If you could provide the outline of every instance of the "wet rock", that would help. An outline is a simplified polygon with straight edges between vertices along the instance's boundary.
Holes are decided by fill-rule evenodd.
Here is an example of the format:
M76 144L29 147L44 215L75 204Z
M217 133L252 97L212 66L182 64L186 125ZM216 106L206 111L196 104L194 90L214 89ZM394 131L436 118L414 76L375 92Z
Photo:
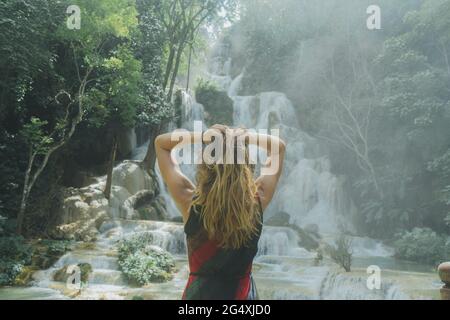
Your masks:
M279 212L279 213L267 220L264 224L271 226L283 227L287 227L292 229L298 234L299 238L299 246L300 246L308 250L315 250L319 248L320 244L321 238L318 232L319 229L317 225L309 225L304 228L298 226L290 223L290 215L285 212Z
M30 281L32 280L32 276L36 270L36 268L28 266L24 266L21 271L16 277L14 281L14 285L17 286L25 286L29 285Z
M87 282L89 278L89 276L92 272L93 270L92 266L88 263L80 263L76 265L80 268L81 276L81 282ZM53 277L54 282L55 281L62 282L67 282L67 280L71 274L67 272L69 266L67 265L61 268L62 269L57 270Z
M75 222L67 224L57 226L51 233L52 237L56 239L69 240L84 241L88 242L95 241L99 233L98 229L104 221L108 219L109 217L106 211L102 211L95 214L91 217L89 217L85 220L79 220Z
M54 227L50 232L52 238L90 242L95 240L99 234L98 230L104 221L110 218L143 219L163 221L167 220L167 214L165 204L162 198L158 197L159 191L158 180L154 173L147 173L139 161L124 161L113 169L113 183L110 200L106 199L103 192L105 185L106 177L97 178L96 183L84 188L70 188L66 189L61 213Z
M163 198L159 196L155 196L154 191L144 190L129 198L125 201L121 207L120 212L120 216L125 219L132 220L142 220L163 221L167 221L168 217L165 202Z
M143 190L153 190L153 191L157 189L157 181L150 176L145 171L138 162L129 161L125 161L113 170L113 185L120 186L124 188L132 195L133 195Z
M173 218L170 220L173 222L179 223L183 223L183 219L182 216L177 216Z
M273 226L286 227L290 225L290 217L288 213L284 212L280 212L278 213L269 219L265 222L266 225Z

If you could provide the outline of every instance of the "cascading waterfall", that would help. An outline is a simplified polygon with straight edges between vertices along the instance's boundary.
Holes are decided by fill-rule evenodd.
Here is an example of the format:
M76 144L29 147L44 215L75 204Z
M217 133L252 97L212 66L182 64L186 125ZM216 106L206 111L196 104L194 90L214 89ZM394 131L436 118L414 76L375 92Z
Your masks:
M84 262L91 264L93 271L89 279L89 284L78 298L85 299L124 299L139 295L153 299L180 299L188 274L184 232L182 224L164 221L139 221L129 220L134 214L134 197L144 190L153 188L151 178L139 165L139 161L144 159L148 143L134 149L131 161L125 161L114 168L112 197L109 202L101 196L107 177L100 177L95 184L79 190L83 195L73 199L73 208L87 210L95 206L97 211L106 211L110 218L100 226L95 246L85 248L81 245L63 256L48 270L39 271L34 274L34 286L19 292L8 291L13 295L31 297L38 294L42 298L67 298L64 294L67 290L64 283L53 281L53 276L57 270L65 266ZM282 137L288 144L284 173L281 179L279 189L265 215L268 219L282 212L288 214L291 224L301 227L314 226L323 235L323 241L330 242L341 227L352 231L351 219L354 208L344 193L342 187L343 179L331 174L329 160L324 156L317 141L299 129L295 109L285 95L279 92L266 92L253 96L238 96L243 74L232 80L230 75L231 63L227 49L219 45L214 51L206 75L234 100L234 125L257 129L279 129ZM389 282L385 283L382 290L370 293L365 286L365 277L339 273L332 265L314 265L315 254L299 246L299 236L295 230L289 227L278 227L266 226L260 240L258 253L253 270L261 297L268 299L392 299L409 298L397 286ZM146 232L152 234L153 244L171 252L176 259L178 271L171 282L159 284L152 284L143 288L130 288L118 268L116 242L139 232ZM191 131L194 120L204 121L204 109L189 92L182 92L182 127ZM392 256L392 251L373 239L354 237L353 246L355 257L379 256ZM156 168L160 195L165 201L169 219L180 216L164 185L158 168ZM182 170L193 180L195 175L195 166L182 165ZM129 138L134 141L135 137L131 134ZM90 202L85 202L84 198L90 198Z

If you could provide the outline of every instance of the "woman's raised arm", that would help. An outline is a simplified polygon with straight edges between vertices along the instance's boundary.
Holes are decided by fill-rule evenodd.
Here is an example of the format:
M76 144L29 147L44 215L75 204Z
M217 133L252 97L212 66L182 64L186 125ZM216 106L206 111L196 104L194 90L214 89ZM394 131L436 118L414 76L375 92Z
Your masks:
M257 146L267 151L267 159L261 170L261 175L257 178L256 182L260 199L263 209L267 208L275 193L278 182L282 172L285 154L286 145L284 141L278 137L270 135L263 134L249 133L250 139L249 138L250 143L257 144Z
M189 210L195 188L194 184L183 174L176 160L172 155L172 150L176 147L180 147L185 144L192 144L201 141L201 133L187 132L173 132L160 135L155 140L155 147L159 168L164 181L166 184L171 195L182 214L184 222L186 222L189 216Z

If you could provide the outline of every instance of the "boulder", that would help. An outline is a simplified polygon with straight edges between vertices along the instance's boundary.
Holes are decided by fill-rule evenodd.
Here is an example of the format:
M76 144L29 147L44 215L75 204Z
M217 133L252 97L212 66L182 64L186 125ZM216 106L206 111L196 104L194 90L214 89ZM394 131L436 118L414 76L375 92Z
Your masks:
M87 219L81 219L77 221L67 224L59 225L51 232L51 236L56 239L67 240L86 241L88 242L96 240L98 235L98 229L104 221L108 219L108 215L106 211L100 211L91 217Z
M95 183L89 186L81 188L66 188L61 213L53 229L49 233L55 239L93 242L99 234L98 229L105 220L109 218L140 219L167 220L167 214L163 198L158 197L159 191L158 179L153 173L148 174L139 161L125 161L114 168L111 195L109 200L105 198L104 192L106 177L97 178Z
M88 263L80 263L76 265L80 268L81 276L81 282L87 282L89 278L89 276L92 272L93 270L92 266ZM56 272L53 276L53 280L59 282L67 282L67 280L71 274L67 273L68 265L65 265L65 266L58 270Z
M290 216L288 213L284 212L280 212L270 218L265 222L265 224L271 226L286 227L290 226Z
M290 223L290 215L285 212L280 212L275 215L266 221L265 224L270 226L287 227L292 229L296 232L299 237L299 246L300 246L308 250L315 250L319 248L320 244L321 238L318 232L318 225L309 225L304 228L298 226Z
M31 282L33 274L37 271L37 269L33 267L29 266L24 266L21 271L16 277L14 281L14 285L19 286L27 286Z
M113 172L113 185L125 188L132 196L142 190L157 190L157 182L143 169L139 163L131 161L125 161L115 168Z

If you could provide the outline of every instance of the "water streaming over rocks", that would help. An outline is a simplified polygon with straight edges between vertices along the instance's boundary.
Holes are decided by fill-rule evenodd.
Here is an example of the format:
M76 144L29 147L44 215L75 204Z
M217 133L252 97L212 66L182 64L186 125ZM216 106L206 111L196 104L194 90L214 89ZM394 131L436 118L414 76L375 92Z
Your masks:
M234 124L256 129L280 129L281 136L288 144L285 169L277 194L265 214L265 220L283 213L288 215L288 226L266 226L260 240L258 253L253 269L260 296L266 299L404 299L417 297L414 292L428 290L422 297L432 297L435 275L423 273L413 275L421 281L410 281L410 274L391 270L380 290L369 290L366 285L367 275L364 268L345 274L329 260L315 261L316 253L299 246L301 236L293 226L314 230L322 235L322 241L332 243L341 228L353 232L352 219L356 209L343 190L343 178L334 176L330 171L330 164L317 141L299 128L295 109L285 95L279 92L266 92L253 96L238 96L243 74L232 80L230 74L231 60L227 57L227 52L218 45L209 64L208 77L230 96L234 103ZM97 240L91 244L80 242L74 250L64 255L50 269L36 272L32 288L17 288L0 290L0 298L22 298L63 299L71 297L81 299L130 299L135 296L151 299L180 299L188 274L187 260L183 227L180 223L168 222L179 214L164 186L160 175L152 178L141 167L139 161L144 158L148 143L134 149L132 160L121 163L114 169L112 197L108 204L102 192L107 177L101 177L93 184L85 188L71 190L72 194L66 200L60 233L75 232L80 226L75 221L84 214L87 239L81 236L76 240ZM177 270L172 281L164 283L156 283L140 288L130 287L118 268L116 243L121 239L129 237L140 232L152 233L153 244L170 252L176 259ZM64 283L53 280L54 274L63 266L88 262L93 269L86 287L74 294ZM365 267L375 258L392 259L392 250L381 243L369 238L353 237L353 252L360 265ZM183 127L191 130L194 120L204 120L204 107L196 102L192 94L182 92L182 107ZM141 221L137 213L136 203L146 195L156 199L148 206L161 211L161 203L166 207L166 221ZM182 166L183 171L193 179L195 172L195 166ZM129 138L135 140L133 133Z

